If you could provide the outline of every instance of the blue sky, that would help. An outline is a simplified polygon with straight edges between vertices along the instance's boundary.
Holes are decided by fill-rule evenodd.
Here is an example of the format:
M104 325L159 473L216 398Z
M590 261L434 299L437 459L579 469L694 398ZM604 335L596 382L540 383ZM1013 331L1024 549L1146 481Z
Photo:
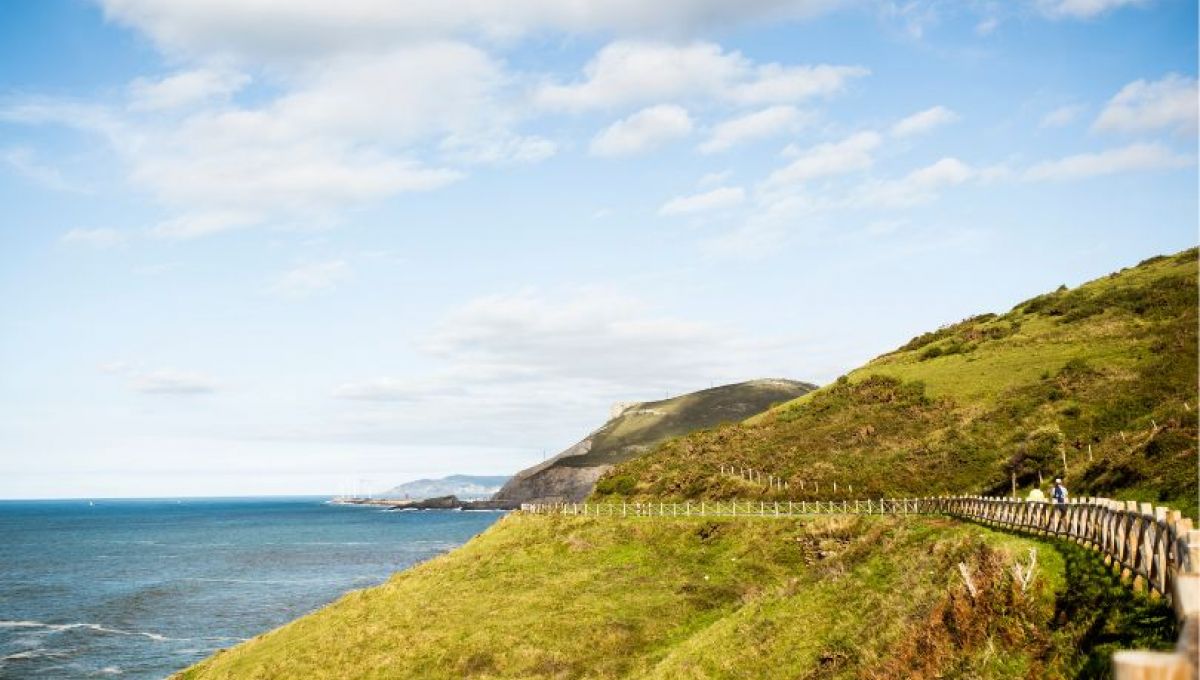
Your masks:
M1181 0L884 1L880 0L631 1L523 0L514 3L276 0L12 0L0 13L0 497L73 497L333 492L362 480L378 489L424 475L513 472L573 443L603 420L612 401L648 399L760 376L826 382L920 332L1197 243L1197 4Z

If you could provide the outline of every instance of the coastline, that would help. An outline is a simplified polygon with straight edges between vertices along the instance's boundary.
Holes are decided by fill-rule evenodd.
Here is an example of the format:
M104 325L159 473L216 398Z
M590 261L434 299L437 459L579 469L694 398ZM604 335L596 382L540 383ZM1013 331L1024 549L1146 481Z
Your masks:
M334 505L352 505L380 507L388 511L423 510L508 511L520 508L520 503L515 501L491 500L461 500L454 496L439 497L424 499L385 499L339 498L331 499L328 503Z

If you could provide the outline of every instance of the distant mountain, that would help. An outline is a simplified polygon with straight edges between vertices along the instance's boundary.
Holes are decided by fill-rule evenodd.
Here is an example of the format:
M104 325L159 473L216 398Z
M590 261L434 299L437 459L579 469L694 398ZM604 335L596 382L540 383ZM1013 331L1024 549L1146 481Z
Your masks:
M586 497L602 474L614 465L637 457L667 439L729 422L738 422L766 410L775 404L792 400L817 388L813 384L783 379L763 379L716 387L659 401L619 403L613 406L609 421L576 444L549 460L517 473L495 496L496 500L522 502L535 501L579 501Z
M376 495L380 498L395 499L422 499L447 496L455 496L462 500L483 499L490 498L511 478L507 476L488 476L452 475L439 479L419 479L402 484Z

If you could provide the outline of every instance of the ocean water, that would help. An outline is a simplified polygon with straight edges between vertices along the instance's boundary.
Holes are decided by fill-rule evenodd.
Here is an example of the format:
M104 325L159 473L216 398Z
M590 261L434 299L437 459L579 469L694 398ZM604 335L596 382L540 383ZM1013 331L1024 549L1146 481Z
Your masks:
M318 608L347 591L379 584L394 572L454 548L495 522L500 513L439 511L387 512L371 507L330 505L317 498L259 499L110 500L90 501L0 501L0 678L162 678L210 654Z

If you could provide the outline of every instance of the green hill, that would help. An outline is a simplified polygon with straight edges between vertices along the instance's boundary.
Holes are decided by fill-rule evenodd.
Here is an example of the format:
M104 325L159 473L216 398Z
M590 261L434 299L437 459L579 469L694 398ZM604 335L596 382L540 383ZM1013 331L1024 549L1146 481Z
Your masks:
M715 387L658 401L619 404L614 407L612 417L602 426L571 447L547 461L517 473L495 496L495 500L515 502L543 501L547 502L582 501L592 490L597 479L613 465L642 455L666 439L727 422L737 422L766 410L775 404L791 400L816 388L813 384L781 379L762 379Z
M730 425L671 440L647 456L616 466L598 483L597 494L661 498L790 498L891 497L951 493L1009 493L1013 474L1022 490L1061 475L1074 495L1106 495L1171 505L1197 516L1197 250L1193 249L1172 256L1158 257L1071 290L1064 288L1023 302L1004 314L984 314L922 335L827 386L741 424ZM722 465L756 469L788 481L785 490L718 474Z
M1113 646L1170 647L1174 630L1170 609L1130 597L1089 551L1006 534L942 518L852 517L815 519L611 518L512 515L456 551L396 575L386 585L350 594L322 610L214 656L180 675L186 679L305 678L774 678L1095 677L1095 666L1103 667ZM1037 574L1027 592L1013 581L1011 565L1029 562L1030 549L1037 550ZM958 564L965 563L979 592L972 598L959 573Z

